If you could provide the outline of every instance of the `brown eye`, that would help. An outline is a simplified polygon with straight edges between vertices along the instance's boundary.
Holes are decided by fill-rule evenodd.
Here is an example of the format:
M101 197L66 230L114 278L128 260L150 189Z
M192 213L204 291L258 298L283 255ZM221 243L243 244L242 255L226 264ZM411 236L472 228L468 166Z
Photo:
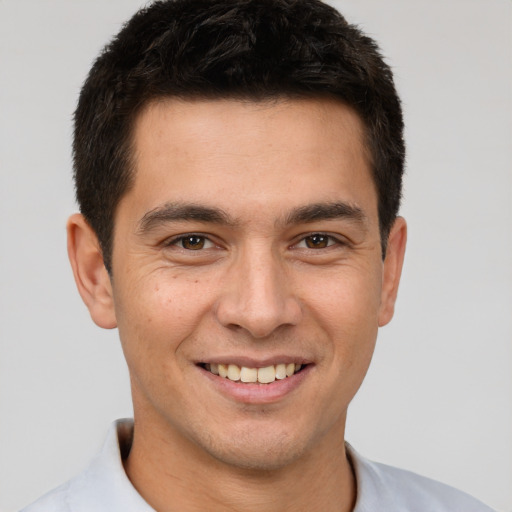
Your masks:
M313 249L320 249L328 247L331 243L331 237L321 234L315 234L309 236L304 239L306 247Z
M184 249L193 250L199 250L204 248L205 244L205 237L194 235L190 235L184 237L180 239L181 245Z

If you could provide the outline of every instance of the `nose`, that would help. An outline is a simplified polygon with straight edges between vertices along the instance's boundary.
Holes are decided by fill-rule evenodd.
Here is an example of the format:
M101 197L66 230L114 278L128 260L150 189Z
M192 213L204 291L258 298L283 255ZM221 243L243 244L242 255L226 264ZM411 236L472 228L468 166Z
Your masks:
M243 329L254 338L264 338L269 336L280 327L297 325L302 317L302 310L299 298L293 292L293 285L285 268L285 264L280 258L269 251L261 250L253 250L241 255L231 267L216 307L217 320L226 327L231 328Z

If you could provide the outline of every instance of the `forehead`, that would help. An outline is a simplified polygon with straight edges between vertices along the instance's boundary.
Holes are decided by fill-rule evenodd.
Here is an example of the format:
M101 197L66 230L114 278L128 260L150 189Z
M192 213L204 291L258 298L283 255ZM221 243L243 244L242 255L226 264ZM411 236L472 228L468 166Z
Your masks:
M172 150L171 139L163 140L166 134L177 138L175 148L178 154L182 148L182 142L202 144L217 135L216 146L223 138L226 146L230 146L233 142L243 142L257 151L271 138L275 140L274 148L290 149L295 140L295 150L300 151L314 150L320 146L323 140L324 145L343 145L343 139L350 137L350 148L367 157L364 123L353 108L338 100L326 98L312 98L292 99L279 97L260 101L231 99L196 99L162 98L150 102L140 111L135 120L134 135L135 148L138 152L146 145L153 143L159 144L164 143ZM346 152L348 144L342 149Z
M135 170L134 185L129 195L148 210L169 201L187 201L221 207L227 211L244 205L248 208L275 208L299 207L309 203L342 200L349 203L370 202L376 212L376 197L364 140L364 126L358 115L349 107L337 101L324 99L281 100L263 102L231 100L188 100L166 99L150 103L136 118L133 141Z

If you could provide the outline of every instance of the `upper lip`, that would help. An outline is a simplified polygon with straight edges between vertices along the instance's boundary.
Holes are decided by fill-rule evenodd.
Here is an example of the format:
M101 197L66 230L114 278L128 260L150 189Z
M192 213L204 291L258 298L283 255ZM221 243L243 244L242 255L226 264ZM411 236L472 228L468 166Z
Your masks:
M284 355L271 356L260 358L245 356L225 355L227 356L216 356L208 357L202 360L198 360L195 364L233 364L240 367L255 368L262 368L279 364L288 364L292 363L304 365L313 363L311 359L302 356Z

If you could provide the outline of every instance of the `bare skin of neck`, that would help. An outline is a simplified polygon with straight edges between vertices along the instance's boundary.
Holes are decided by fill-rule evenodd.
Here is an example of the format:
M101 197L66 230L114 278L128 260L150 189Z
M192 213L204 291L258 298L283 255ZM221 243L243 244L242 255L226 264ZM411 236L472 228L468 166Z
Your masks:
M286 512L290 511L299 512L350 512L354 507L356 496L356 484L352 469L346 455L342 432L334 432L325 436L321 443L294 462L280 469L269 471L246 470L223 463L206 454L187 439L179 435L155 435L154 431L150 432L136 420L132 448L128 457L124 462L125 470L132 483L142 497L158 512L174 512L178 511L199 512L206 510L214 512Z

